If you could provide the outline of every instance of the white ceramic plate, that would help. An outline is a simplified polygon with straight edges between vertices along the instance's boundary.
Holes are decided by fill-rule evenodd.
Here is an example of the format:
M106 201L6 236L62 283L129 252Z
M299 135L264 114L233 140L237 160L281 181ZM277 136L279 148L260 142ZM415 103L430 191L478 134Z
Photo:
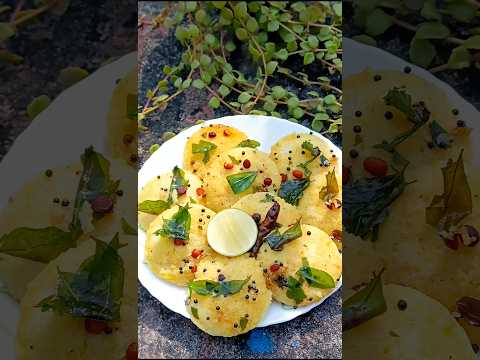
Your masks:
M117 79L125 76L130 70L136 66L137 57L136 53L132 53L102 67L82 81L63 92L51 103L49 107L35 118L30 126L17 138L9 151L0 163L0 176L1 180L0 195L0 209L7 205L8 198L19 190L28 180L47 169L78 161L85 148L92 145L100 152L108 154L106 143L107 133L107 115L110 109L110 102ZM14 359L16 325L20 315L18 304L7 295L0 291L0 313L5 315L0 316L0 349L2 349L2 359Z
M153 178L162 173L170 171L175 165L183 167L183 151L188 137L203 126L211 124L223 124L235 127L246 133L249 138L257 140L261 143L259 150L269 153L272 145L281 138L292 133L309 133L311 130L301 125L285 120L267 116L241 115L237 116L230 116L208 121L201 125L197 125L187 129L163 144L145 163L139 173L139 189ZM176 286L156 277L144 262L144 249L146 237L144 232L139 229L138 262L138 277L143 286L156 298L164 304L167 308L189 318L184 302L187 296L187 289ZM295 309L287 309L274 301L258 326L263 327L288 321L304 313L321 304L321 302ZM320 134L316 134L330 143L337 157L341 159L342 151ZM341 280L335 289L332 294L341 287Z

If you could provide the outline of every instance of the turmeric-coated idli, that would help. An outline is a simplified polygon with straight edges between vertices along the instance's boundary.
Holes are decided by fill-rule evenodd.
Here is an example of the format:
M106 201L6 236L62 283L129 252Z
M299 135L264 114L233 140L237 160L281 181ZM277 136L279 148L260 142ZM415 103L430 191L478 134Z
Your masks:
M165 211L152 222L147 232L147 240L145 246L145 257L148 265L155 275L170 282L184 287L189 281L193 280L195 272L197 271L197 264L202 258L214 255L213 251L208 245L206 233L208 224L215 214L214 212L203 206L198 204L188 204L184 206L175 206Z
M256 261L246 255L233 258L220 257L216 259L206 259L200 262L194 281L189 284L190 295L187 300L187 309L194 324L204 331L211 335L229 337L245 333L254 328L261 321L271 302L271 292L267 288L261 269Z
M340 278L342 266L341 256L335 244L326 233L313 226L296 224L289 227L285 226L279 229L276 237L272 239L272 244L276 244L289 233L297 232L297 237L288 242L284 242L282 246L272 249L267 236L267 240L261 247L257 258L260 262L266 277L267 286L271 289L274 299L282 303L293 306L305 306L321 300L333 290ZM298 226L302 230L300 235Z
M184 152L184 167L196 175L203 179L208 171L211 164L221 154L230 149L238 146L243 141L248 137L241 131L233 127L221 124L212 124L196 131L187 141Z
M233 205L244 196L250 194L260 191L277 191L281 182L281 178L278 170L274 162L269 158L267 154L252 148L234 148L220 155L211 166L208 171L204 180L204 187L205 191L204 200L206 206L217 212Z

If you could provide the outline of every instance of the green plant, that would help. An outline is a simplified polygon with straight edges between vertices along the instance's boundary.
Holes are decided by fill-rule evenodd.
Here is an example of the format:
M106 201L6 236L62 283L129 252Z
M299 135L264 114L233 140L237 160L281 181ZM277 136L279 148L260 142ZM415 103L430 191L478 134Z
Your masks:
M474 66L480 69L480 2L476 0L448 0L444 1L426 0L421 1L401 0L353 0L354 8L354 23L366 33L353 38L372 45L376 44L374 37L381 35L393 26L408 30L413 33L409 50L410 60L416 64L436 72L452 69L457 70ZM445 47L449 49L447 57L443 60L439 50Z
M155 88L148 91L145 103L139 110L139 121L155 111L165 109L170 101L191 87L207 91L211 96L208 104L213 110L223 105L235 114L254 114L286 117L296 122L308 116L315 131L340 132L342 117L342 91L331 83L331 77L340 78L342 69L341 28L341 1L298 2L278 1L202 1L170 2L153 21L154 26L161 26L174 29L175 36L185 48L180 61L176 66L164 66L163 76ZM243 72L240 66L234 67L234 57L245 59L243 63L250 63L253 71ZM306 95L302 97L301 91L291 91L280 84L282 79L287 80L299 87ZM322 76L318 76L319 69L323 71ZM315 73L313 78L306 73Z
M35 6L31 8L24 8L25 2L23 1L18 1L16 6L13 8L0 2L0 19L8 19L5 21L0 20L0 63L20 64L23 60L22 56L9 51L6 45L6 41L16 35L20 26L28 23L42 14L49 12L54 15L59 16L63 15L69 6L70 0L35 0L33 2Z

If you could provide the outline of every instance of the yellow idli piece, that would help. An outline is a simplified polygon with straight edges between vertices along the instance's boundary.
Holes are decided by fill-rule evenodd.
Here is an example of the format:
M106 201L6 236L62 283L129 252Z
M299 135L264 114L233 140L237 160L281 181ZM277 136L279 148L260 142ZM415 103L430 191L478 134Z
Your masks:
M319 157L307 166L311 172L312 170L312 175L323 174L333 166L339 167L341 164L332 152L333 148L327 141L315 135L300 133L293 133L282 138L271 147L270 157L275 163L281 174L286 174L289 180L293 178L292 171L297 170L304 171L297 166L312 159L312 154L307 150L302 148L302 144L306 141L319 148L321 152L329 162L330 166L322 166Z
M170 172L161 174L151 180L143 187L141 189L138 196L138 203L140 204L147 200L159 200L166 201L168 200L169 192L173 176L172 170ZM188 171L184 171L185 175L184 176L188 182L187 191L184 195L179 196L177 191L173 191L172 194L173 203L183 205L193 200L200 203L203 200L197 194L196 190L202 187L202 182L197 176ZM138 211L138 221L140 228L146 231L151 223L158 215Z
M220 155L211 165L204 180L205 186L205 194L204 199L206 206L215 211L219 211L226 208L230 207L244 196L264 189L276 192L280 186L281 180L278 170L274 162L270 159L266 153L250 148L234 148ZM226 177L248 172L251 173L255 172L256 176L250 186L241 192L235 194ZM270 186L265 187L263 181L269 177L272 181ZM224 165L226 163L233 165L232 169L226 169ZM246 168L244 164L247 160L250 164ZM238 161L238 165L233 163Z
M458 359L473 360L477 359L467 335L455 319L441 303L412 288L393 284L389 284L382 287L387 306L387 311L343 333L343 348L345 358L365 359L383 359L387 360L400 359L423 359L427 360L448 359ZM407 305L404 310L400 310L398 304L402 299Z
M188 210L191 218L191 226L188 240L184 241L184 245L175 245L175 239L154 234L163 227L165 219L170 219L178 212L179 207L175 206L165 211L160 215L151 223L147 232L147 240L145 246L145 255L146 261L152 272L160 278L181 286L185 285L194 278L194 268L200 259L209 256L214 256L215 254L208 244L206 235L208 224L216 213L207 208L198 204L191 204ZM194 250L202 255L197 256L194 252Z
M246 134L233 127L220 124L211 124L211 125L203 127L194 133L187 141L184 151L184 167L199 177L203 180L209 170L209 168L213 161L223 153L237 146L243 141L247 139ZM215 145L217 147L209 152L207 161L204 160L204 153L193 153L192 148L194 144L199 144L202 140Z
M62 316L50 311L44 313L35 305L48 296L57 294L58 270L69 272L76 272L83 261L95 253L95 242L91 239L82 243L79 247L69 250L50 263L29 285L26 293L21 302L21 317L18 324L16 342L17 359L91 359L101 357L124 358L129 344L137 342L137 331L135 326L137 319L137 252L136 248L137 240L134 236L120 236L120 243L129 245L118 250L123 260L125 270L123 296L120 311L120 321L111 323L112 334L88 334L85 328L84 319L76 318L66 315Z
M136 67L127 74L125 78L120 79L113 93L107 122L108 130L107 144L111 151L113 157L125 159L127 163L136 168L137 164L137 132L138 128L137 113L137 69Z
M302 232L302 236L287 243L283 247L282 251L276 251L272 250L266 241L262 246L257 257L263 267L266 278L267 286L272 292L274 299L282 303L293 306L306 306L318 301L330 294L333 288L325 289L317 288L310 286L305 281L301 287L306 297L299 303L287 296L288 287L287 282L290 276L294 277L298 280L297 272L303 265L304 258L308 261L308 265L312 268L326 272L332 277L336 284L339 280L342 270L342 261L341 256L335 244L326 233L311 225L301 225ZM282 227L279 232L283 233L288 227ZM273 264L278 264L279 266L272 267ZM275 267L279 267L274 272Z
M211 335L216 336L230 337L245 333L256 327L263 317L271 302L271 292L267 289L261 269L256 261L246 255L234 258L226 258L206 259L200 262L195 278L195 283L200 288L205 288L201 282L212 281L218 284L219 280L223 280L224 288L232 289L230 281L245 282L238 292L226 296L220 295L214 297L215 293L206 295L200 295L192 289L186 305L192 321L197 327Z
M30 180L14 195L10 199L8 204L0 214L0 238L14 230L21 227L38 228L44 228L50 226L58 227L64 231L68 231L68 226L71 221L73 213L73 205L82 168L78 163L47 170L51 171L41 173ZM38 274L45 264L0 253L0 279L14 298L18 300L23 296L28 282ZM91 231L93 227L91 223L83 221L85 228ZM85 209L87 214L83 217L91 222L91 210L88 216L89 209Z
M298 210L302 215L302 223L310 224L317 227L330 235L331 235L334 230L342 231L342 208L334 206L329 207L327 202L319 197L322 190L327 184L326 174L320 174L312 177L310 184L304 192L303 196L299 202L298 206ZM338 199L340 202L342 199L342 177L336 176L339 192L332 200ZM338 241L336 245L340 245Z
M280 210L277 223L281 225L289 225L298 221L303 216L297 208L289 204L275 194L260 192L254 194L246 195L236 202L232 207L233 208L239 209L244 211L251 215L257 213L261 215L262 221L273 204L273 199L280 204Z

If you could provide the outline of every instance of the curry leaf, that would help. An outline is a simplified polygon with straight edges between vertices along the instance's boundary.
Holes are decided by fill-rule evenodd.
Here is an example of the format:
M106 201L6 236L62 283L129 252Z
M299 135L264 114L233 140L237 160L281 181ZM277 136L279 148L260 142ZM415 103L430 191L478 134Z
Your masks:
M121 222L122 230L124 234L129 235L137 235L137 230L134 228L122 217Z
M209 280L198 280L190 282L188 286L190 293L194 292L199 295L206 296L211 296L216 297L221 295L226 296L233 295L241 291L245 284L250 280L250 276L243 280L235 280L218 282Z
M0 253L31 260L45 263L49 262L68 249L76 246L76 236L71 232L67 232L55 227L49 227L36 229L32 228L22 227L13 230L9 233L4 235L0 238Z
M334 288L335 286L335 281L330 274L324 271L310 267L308 263L307 258L302 258L303 266L297 271L297 275L303 277L309 286L317 288L325 289Z
M272 250L278 251L282 250L284 244L289 242L302 236L302 231L300 221L297 221L294 225L287 229L282 235L278 229L273 231L265 237L265 240L269 245Z
M243 172L227 176L227 180L232 190L236 194L241 193L245 191L251 187L257 176L257 171L252 171L250 172Z
M452 140L450 136L446 130L436 121L434 119L429 126L433 144L438 147L444 149L448 148L450 145Z
M302 282L298 280L294 277L293 276L289 276L287 281L288 285L288 288L286 294L287 297L295 301L296 305L302 302L306 297L302 287Z
M155 235L159 235L173 239L188 240L191 224L191 216L188 210L188 205L183 207L179 205L179 210L175 213L171 219L164 219L163 227L155 232Z
M240 320L240 326L241 330L244 330L246 327L248 323L248 318L244 317L243 316Z
M161 200L146 200L141 203L140 203L138 207L138 211L153 215L158 215L165 211L166 210L171 206L171 203Z
M201 160L205 163L209 162L210 156L210 151L212 151L218 147L215 144L202 140L197 144L192 144L192 153L196 154L197 153L203 154L203 159Z
M303 193L310 184L310 180L306 178L302 179L297 179L287 180L286 182L282 183L280 188L277 194L288 203L292 205L298 205L299 201L303 197Z
M256 148L260 146L261 145L258 141L249 139L247 139L238 144L237 147L243 147Z
M120 321L120 307L124 284L124 267L122 259L117 250L123 246L119 243L118 232L108 244L95 238L96 245L95 254L83 261L76 273L62 272L59 268L58 276L57 294L43 299L37 306L43 311L53 311L60 315L69 315L76 318L87 318L108 321Z
M445 167L441 169L443 177L444 189L443 194L434 196L430 205L426 210L426 222L430 225L439 228L439 230L448 230L450 226L458 224L464 218L472 212L472 198L471 191L465 171L463 161L463 149L456 161L449 159Z
M343 331L345 331L355 327L383 313L387 310L386 302L384 297L381 277L383 269L378 275L374 277L366 287L354 294L343 303L343 318L342 316Z
M320 191L319 195L320 199L326 201L331 199L336 195L339 193L339 188L334 169L326 174L326 184Z

